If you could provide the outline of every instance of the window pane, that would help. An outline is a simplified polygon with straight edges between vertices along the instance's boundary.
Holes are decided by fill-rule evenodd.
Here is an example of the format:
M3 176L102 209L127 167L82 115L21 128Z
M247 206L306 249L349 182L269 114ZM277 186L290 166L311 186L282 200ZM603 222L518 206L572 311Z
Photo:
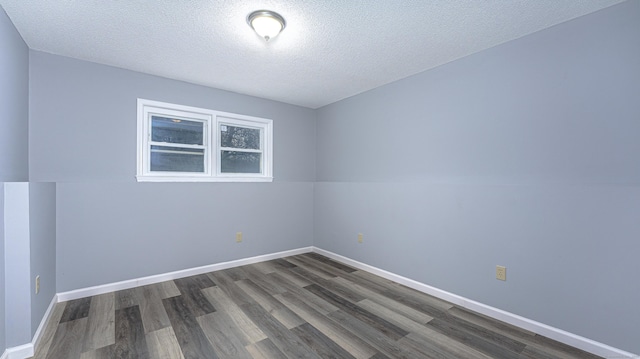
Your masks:
M204 173L204 149L191 149L171 147L161 146L151 146L150 165L150 171L157 171L180 172L193 172Z
M226 125L220 125L221 137L221 147L237 148L244 149L260 149L260 129L242 127Z
M152 116L151 127L152 125L152 141L159 142L187 144L203 145L204 122L192 121L181 119L171 118L156 116Z
M221 173L261 173L261 153L251 153L232 151L221 151Z

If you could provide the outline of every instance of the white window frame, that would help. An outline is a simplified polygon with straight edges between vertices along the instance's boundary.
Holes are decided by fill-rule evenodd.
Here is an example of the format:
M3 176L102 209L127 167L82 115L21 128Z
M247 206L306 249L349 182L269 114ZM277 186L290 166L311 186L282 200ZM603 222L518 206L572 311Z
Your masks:
M138 182L269 182L273 180L272 174L273 160L273 121L268 119L180 105L138 98L137 106L137 173L136 178ZM163 172L150 170L150 145L165 145L171 147L189 147L181 145L151 142L151 115L182 118L186 120L203 122L204 129L203 146L196 146L204 149L204 173L184 172ZM261 150L252 150L220 147L220 125L226 125L252 128L260 130ZM262 173L221 173L221 151L226 149L243 152L260 152L262 161L261 165Z

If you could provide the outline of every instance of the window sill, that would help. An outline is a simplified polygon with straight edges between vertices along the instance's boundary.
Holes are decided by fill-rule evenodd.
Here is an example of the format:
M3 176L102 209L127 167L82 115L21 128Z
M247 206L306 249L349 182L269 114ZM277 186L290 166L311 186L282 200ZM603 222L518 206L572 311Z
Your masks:
M202 177L170 176L136 176L137 182L272 182L274 177Z

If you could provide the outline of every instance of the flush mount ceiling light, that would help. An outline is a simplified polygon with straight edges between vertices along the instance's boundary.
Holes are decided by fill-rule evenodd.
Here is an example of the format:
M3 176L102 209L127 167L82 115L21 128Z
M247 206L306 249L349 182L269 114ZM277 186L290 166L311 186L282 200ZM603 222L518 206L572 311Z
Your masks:
M255 32L267 41L277 36L285 27L286 23L283 17L277 13L267 10L259 10L253 12L248 15L247 20L248 24L253 28Z

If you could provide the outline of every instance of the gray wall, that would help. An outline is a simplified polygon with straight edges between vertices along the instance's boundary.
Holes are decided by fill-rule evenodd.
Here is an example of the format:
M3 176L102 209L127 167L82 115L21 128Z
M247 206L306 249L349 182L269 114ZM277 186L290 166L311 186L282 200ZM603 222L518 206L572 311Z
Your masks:
M5 242L5 310L6 346L11 347L22 345L31 342L31 316L30 263L29 216L29 184L25 182L4 183L4 218Z
M625 350L640 354L640 289L638 285L640 241L640 140L640 1L629 1L373 90L319 109L317 122L317 179L314 198L315 232L314 245L448 291ZM507 266L507 282L495 280L495 265ZM364 233L364 244L357 244L358 232Z
M5 296L6 292L5 287L5 253L4 246L5 248L4 230L4 182L0 182L0 352L4 352L6 347L5 302Z
M31 182L29 186L29 217L30 249L31 309L31 336L33 337L52 299L56 293L56 221L56 183L35 183ZM35 295L35 278L40 275L40 292Z
M6 182L15 181L27 181L29 176L28 169L28 67L28 48L2 8L0 8L0 80L0 129L0 181Z
M137 98L142 98L272 119L274 123L274 181L287 182L312 182L315 178L315 112L310 109L191 84L69 58L31 51L30 60L30 180L44 182L135 182L136 158L136 124ZM97 141L103 145L96 146Z
M32 51L30 55L30 173L32 180L57 182L57 259L57 292L81 288L313 245L313 182L315 178L315 112L309 109L180 82L73 59ZM139 183L135 182L136 164L136 98L143 98L274 119L274 183ZM235 244L235 234L238 230L244 232L244 242Z
M28 48L2 8L0 8L0 166L0 353L4 352L7 345L5 296L10 293L6 290L5 271L5 239L4 182L11 181L28 181Z

